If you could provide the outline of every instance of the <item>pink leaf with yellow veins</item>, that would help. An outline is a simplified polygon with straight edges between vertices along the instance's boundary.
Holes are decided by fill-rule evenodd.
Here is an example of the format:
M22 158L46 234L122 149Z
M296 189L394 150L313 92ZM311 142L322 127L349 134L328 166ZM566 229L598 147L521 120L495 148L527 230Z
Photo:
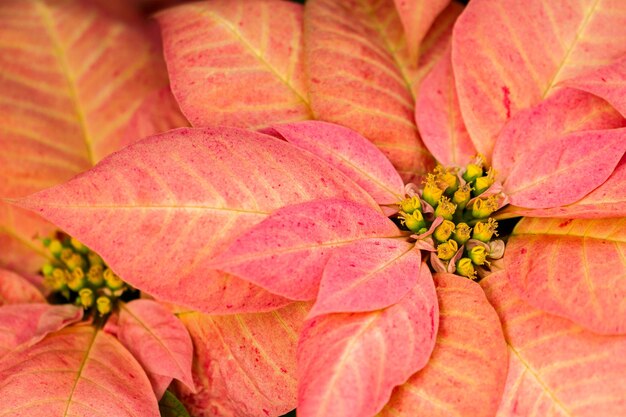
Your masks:
M566 86L580 89L601 97L610 103L626 118L626 56L610 64L579 76L573 79L567 80L562 84Z
M143 26L118 20L98 6L90 2L76 0L62 1L33 1L7 0L0 3L0 39L9 40L0 46L0 112L3 116L0 125L0 197L18 198L62 182L87 169L103 157L119 148L121 135L127 128L133 113L144 99L168 84L167 72L158 46ZM46 235L52 230L52 225L22 210L0 202L0 246L9 249L11 259L4 258L0 263L23 272L34 272L43 259L38 253L34 237Z
M332 165L338 168L371 195L378 204L393 204L403 199L404 195L404 184L401 178L391 163L372 143L356 132L341 126L323 122L309 121L300 123L281 125L275 125L271 127L290 143L313 153Z
M568 318L598 333L607 334L617 334L626 333L626 281L626 265L623 254L626 250L626 218L616 219L558 219L524 218L516 227L507 244L504 260L510 281L521 297L530 304L545 311Z
M0 360L0 394L3 399L0 405L0 414L38 417L63 416L100 417L105 416L136 417L153 417L159 415L157 402L144 371L130 353L113 337L90 326L74 326L52 334L33 346L20 348Z
M444 165L463 166L477 153L465 127L460 111L455 87L449 48L447 52L422 82L416 101L416 121L423 140L426 146L440 164Z
M538 0L519 1L515 0L473 0L459 19L454 30L452 59L461 110L469 133L478 151L488 156L492 151L497 136L504 124L520 110L534 106L554 92L561 82L610 64L626 54L626 44L622 41L626 36L626 11L619 0L548 1Z
M9 304L28 303L42 303L45 301L41 292L25 278L9 270L0 269L0 306Z
M272 212L284 206L317 199L336 198L360 202L377 208L376 202L344 175L321 160L285 142L265 135L234 128L217 128L195 129L183 128L146 139L111 156L91 170L62 185L46 190L22 200L21 204L39 213L101 255L109 266L128 283L164 300L209 312L264 311L284 305L289 302L235 277L210 269L211 258L231 244L236 236L260 222ZM165 279L154 280L155 275Z
M457 275L445 274L434 274L440 310L440 320L435 347L426 367L414 375L403 385L396 388L389 402L378 417L415 416L444 417L454 416L493 417L498 407L506 379L507 371L507 350L498 316L487 300L479 285Z
M392 221L373 209L353 202L340 200L319 200L312 202L289 206L278 210L258 225L240 236L214 260L212 267L232 274L251 282L275 294L294 300L310 300L315 298L325 265L333 253L340 247L372 237L399 237L403 234Z
M184 5L161 12L157 16L162 32L165 56L174 93L183 112L194 126L225 125L229 126L259 128L273 123L290 122L312 118L306 94L302 65L302 42L301 37L302 5L274 0L247 1L239 0L218 0Z
M447 7L451 0L394 0L394 2L404 29L409 55L412 60L417 60L419 56L420 44L437 16Z
M193 416L200 417L228 416L239 417L278 416L296 408L296 349L299 332L308 309L308 304L294 303L284 308L266 313L214 316L197 313L183 313L179 316L191 335L194 345L194 379L199 392L195 395L178 383L179 396Z
M366 312L386 308L402 299L416 284L427 286L431 285L431 273L426 271L420 272L421 255L412 243L397 239L374 238L352 243L334 252L326 264L315 304L308 318L331 313Z
M579 200L606 181L612 173L626 151L626 128L618 129L585 131L570 134L537 146L531 151L521 150L516 164L512 169L503 184L504 191L510 199L511 204L528 208L548 208L570 204Z
M433 349L439 321L435 285L430 281L419 283L399 302L383 310L366 313L333 314L317 317L305 323L297 351L300 380L298 391L298 417L339 416L369 417L380 411L388 401L394 387L402 384L414 373L426 365ZM421 270L429 271L425 264Z
M195 391L191 373L193 350L191 339L182 323L167 309L155 301L149 300L135 300L127 304L120 304L119 319L116 332L119 340L133 355L142 366L150 379L157 398L162 396L168 384L163 387L159 383L162 378L175 378L184 383L190 390Z
M538 217L569 218L605 218L626 217L626 178L626 156L624 156L609 178L601 185L583 198L570 205L545 209L527 209L513 206L509 206L504 210L500 212L502 216L507 217L521 216Z
M392 0L377 2L371 0L357 1L311 0L306 3L304 24L305 52L311 104L316 118L346 126L360 133L371 141L387 155L404 179L408 179L423 173L432 167L433 161L419 138L414 121L414 102L411 90L416 64L411 63L405 43L403 30Z
M499 136L494 149L492 160L493 166L497 171L499 177L505 179L525 155L535 153L540 156L538 148L573 133L591 130L603 130L626 127L626 120L607 102L588 93L569 88L565 88L557 91L546 100L531 108L520 111L505 126Z
M536 415L543 416L578 416L582 417L619 416L626 414L626 401L622 383L626 374L626 336L604 336L593 333L569 321L534 308L517 298L506 277L506 272L498 272L480 282L500 318L509 350L509 368L505 391L496 417L503 417Z
M83 315L83 309L70 305L52 305L44 303L29 303L8 305L0 307L0 358L24 343L34 345L46 336L82 319Z

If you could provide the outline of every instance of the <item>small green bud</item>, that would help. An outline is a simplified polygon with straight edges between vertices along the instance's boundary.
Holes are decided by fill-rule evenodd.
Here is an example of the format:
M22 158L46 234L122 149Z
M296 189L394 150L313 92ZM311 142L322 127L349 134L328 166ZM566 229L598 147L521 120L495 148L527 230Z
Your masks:
M55 239L51 240L48 246L48 248L53 255L58 257L60 256L63 249L63 245L62 244L59 240Z
M42 239L42 243L44 246L45 247L49 247L49 246L52 241L52 239L48 237L46 237Z
M471 187L469 184L465 184L458 189L454 194L452 198L452 202L456 204L459 209L464 209L471 198Z
M90 284L97 287L101 286L104 282L103 269L102 265L96 264L97 265L92 265L87 273L87 278Z
M433 236L437 242L446 242L450 238L452 234L455 229L455 225L452 221L444 220L441 224L434 229Z
M446 261L452 259L458 250L458 243L453 240L448 240L447 242L439 244L437 247L437 256L441 259Z
M97 309L100 315L105 315L111 312L112 308L112 303L109 297L105 296L101 296L97 298L96 303Z
M94 294L92 290L88 288L84 288L79 291L79 301L80 305L84 308L88 308L92 306L94 302Z
M490 241L494 234L497 236L497 223L494 218L489 218L487 222L479 221L474 227L472 237L476 239L486 243Z
M84 272L81 267L76 267L72 272L69 279L67 284L70 289L77 292L85 286L86 280Z
M482 166L473 163L469 163L467 167L465 172L462 176L465 181L469 183L473 181L477 178L483 175L483 170Z
M119 289L123 287L124 283L124 281L110 269L108 268L103 273L104 277L107 287L114 291Z
M400 210L408 214L411 214L417 210L421 210L421 202L418 196L414 196L406 198L400 203Z
M456 205L450 201L450 199L444 196L440 198L440 199L436 209L435 210L435 216L444 218L445 220L449 220L451 221L456 210Z
M471 228L465 223L458 223L453 233L452 238L460 245L465 244L470 238Z
M42 274L47 277L51 275L54 269L54 266L52 265L53 264L47 263L43 265L42 270Z
M475 200L472 206L472 216L475 218L486 218L490 216L494 212L498 209L498 203L495 196L491 196L485 199L481 198Z
M472 248L468 253L468 257L472 260L473 264L477 265L481 265L485 264L487 255L487 251L486 251L485 247L478 245Z
M456 264L456 274L472 279L476 279L476 272L472 263L471 259L465 257L458 260Z

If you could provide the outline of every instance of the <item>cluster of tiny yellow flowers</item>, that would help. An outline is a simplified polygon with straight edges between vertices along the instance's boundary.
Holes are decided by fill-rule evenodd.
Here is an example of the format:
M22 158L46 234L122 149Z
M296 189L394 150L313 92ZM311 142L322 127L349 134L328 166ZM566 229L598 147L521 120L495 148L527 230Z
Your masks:
M430 259L432 268L440 272L453 272L459 275L473 279L477 278L477 272L486 271L490 264L490 260L501 258L504 250L504 242L493 238L498 235L496 220L490 216L499 208L498 191L488 192L495 182L495 170L484 166L483 158L478 156L464 168L445 168L438 165L433 172L428 174L420 191L414 192L399 203L400 209L398 216L402 225L415 234L414 239L423 241L419 248L430 250L432 254Z
M99 315L103 316L110 313L114 307L117 299L129 288L104 262L101 257L77 240L66 236L55 237L43 239L43 243L51 255L50 260L42 268L42 273L44 277L44 284L54 293L58 294L68 301L82 307L87 310L95 310Z

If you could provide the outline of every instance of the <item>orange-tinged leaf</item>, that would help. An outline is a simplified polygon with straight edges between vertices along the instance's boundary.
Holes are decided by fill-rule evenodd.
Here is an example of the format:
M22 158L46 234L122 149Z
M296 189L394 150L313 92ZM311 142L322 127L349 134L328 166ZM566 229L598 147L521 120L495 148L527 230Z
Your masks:
M9 304L28 303L42 303L45 301L42 293L31 283L25 278L16 273L4 269L0 269L0 306Z
M209 2L195 3L166 10L157 15L161 28L164 41L164 50L174 93L183 112L194 126L223 125L241 127L259 128L273 123L290 122L312 118L305 89L302 62L301 26L302 22L302 5L274 0L263 0L251 2L240 0L219 0Z
M163 378L175 378L184 383L190 390L195 391L194 383L192 379L191 370L193 351L192 342L183 324L165 307L154 301L139 299L126 304L121 304L116 332L118 339L133 355L141 365L150 379L157 398L161 398L169 384L159 384Z
M505 179L524 156L533 153L540 157L538 148L556 141L572 133L593 130L605 130L626 127L626 120L610 105L605 101L591 94L569 88L565 88L557 91L547 99L537 105L519 112L509 121L500 134L494 148L492 159L492 165L496 169L501 180Z
M93 169L60 186L46 190L22 200L22 204L36 211L101 255L112 269L130 284L163 300L192 307L207 312L255 311L272 309L289 302L235 277L210 269L210 259L226 247L240 234L261 221L271 212L283 206L321 198L336 198L360 202L378 208L372 198L341 173L319 159L283 141L261 134L234 128L213 128L199 129L183 128L146 139L107 158Z
M446 53L422 82L416 101L416 120L420 133L425 145L439 163L448 166L465 166L477 152L467 132L460 112L452 68L449 47Z
M465 7L453 0L439 15L434 22L420 45L418 67L413 76L412 83L412 89L414 93L418 92L421 83L423 79L439 61L445 54L451 42L453 27L454 23Z
M178 383L179 397L194 417L213 417L217 416L240 417L256 417L281 415L296 407L296 348L299 332L308 309L308 304L296 303L284 308L266 313L212 316L195 313L184 313L179 316L191 334L194 345L194 378L199 393L192 394Z
M168 84L167 75L158 45L143 26L116 19L96 4L84 1L8 0L0 3L0 84L0 111L3 116L0 125L0 167L0 197L21 197L64 181L89 167L107 154L120 148L120 140L134 112L146 97ZM51 225L19 209L0 201L0 245L14 258L1 263L24 272L34 272L43 259L30 251L35 236L50 233Z
M421 257L414 244L398 239L373 238L351 243L335 252L326 263L317 298L308 318L331 313L366 312L386 308L402 299L419 282L427 282L432 279L429 271L420 271Z
M550 95L561 82L607 65L626 54L626 11L619 0L548 1L538 0L519 1L515 0L473 0L467 7L455 26L453 41L453 64L460 105L467 129L477 149L489 158L497 136L506 121L520 110L531 107Z
M394 387L404 383L414 373L426 365L434 346L439 319L435 288L429 273L428 280L419 283L399 302L383 310L367 313L331 314L317 317L305 323L297 351L299 380L297 414L302 417L335 416L369 417L380 411L389 399ZM428 272L428 267L423 265L422 270Z
M440 313L440 320L435 347L426 367L414 375L403 385L395 389L390 401L378 416L382 417L411 416L448 417L493 417L498 407L506 380L508 358L506 345L498 316L487 300L480 286L471 281L453 274L435 274Z
M570 134L546 143L541 144L532 150L520 149L516 163L503 183L504 191L510 199L511 204L531 208L546 208L562 206L576 202L605 182L612 173L626 151L626 128L617 129L584 131Z
M420 141L414 121L414 102L411 90L412 80L417 64L410 64L401 23L391 0L376 2L371 0L357 1L311 0L305 4L305 56L312 108L316 118L344 125L364 135L382 150L389 158L406 181L432 168L433 160Z
M221 253L215 260L211 267L229 273L253 283L275 294L294 300L311 300L315 298L324 269L332 254L342 247L372 237L401 237L402 233L395 224L377 210L349 201L331 199L333 200L319 200L288 206L278 210L262 222L241 235L228 247L224 247Z
M356 132L341 126L317 121L307 121L298 123L279 125L273 125L271 128L287 141L301 148L308 150L338 168L371 195L378 204L395 204L404 198L404 184L401 178L391 163L372 143Z
M537 310L517 298L506 277L506 272L499 272L488 277L480 282L489 300L499 314L509 349L509 371L505 391L496 417L532 416L574 416L581 417L620 416L626 414L626 399L623 388L624 375L626 375L626 336L604 336L592 333L568 320Z
M83 315L83 309L72 305L52 305L44 303L26 303L20 304L7 305L0 307L0 358L14 350L19 346L27 342L29 346L38 342L50 333L55 332L82 319Z
M600 186L580 200L570 205L559 207L544 209L528 209L512 206L508 206L505 210L498 212L505 217L523 216L536 217L571 218L605 218L626 217L626 178L626 156L624 156L609 178Z
M626 262L623 254L626 250L626 218L614 219L558 219L524 218L517 225L507 244L504 260L512 286L525 301L542 310L568 318L597 333L608 334L626 333Z
M0 414L37 417L64 416L99 417L103 416L136 417L154 417L159 415L157 401L152 392L148 379L140 366L130 353L113 337L90 326L74 326L52 334L33 346L21 348L0 360Z
M451 0L394 0L394 2L404 29L409 55L413 60L417 60L419 54L420 44L437 16L447 7Z
M573 79L568 80L564 82L565 86L577 88L591 93L603 98L610 103L626 118L626 57L623 58L603 67L601 67L592 72L583 74Z

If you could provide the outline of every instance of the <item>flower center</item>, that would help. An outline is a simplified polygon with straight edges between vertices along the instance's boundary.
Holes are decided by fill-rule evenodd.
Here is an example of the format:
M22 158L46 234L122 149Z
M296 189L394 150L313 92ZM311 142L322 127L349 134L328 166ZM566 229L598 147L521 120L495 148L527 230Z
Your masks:
M137 291L127 284L107 266L101 257L77 240L61 233L57 233L52 237L43 239L43 243L50 254L50 260L43 266L41 271L44 277L44 283L51 291L51 299L59 303L71 303L82 307L89 313L85 316L93 315L104 317L116 308L117 302L122 295L126 297L136 295Z
M421 188L408 183L406 198L399 203L400 211L396 216L401 226L415 234L410 236L416 241L416 247L430 252L430 266L437 272L453 273L472 279L483 277L491 271L491 262L501 258L504 253L504 241L498 239L498 222L491 216L504 205L504 197L501 191L501 185L496 179L496 171L485 166L484 159L479 154L464 168L446 168L438 165L434 171L428 174Z

